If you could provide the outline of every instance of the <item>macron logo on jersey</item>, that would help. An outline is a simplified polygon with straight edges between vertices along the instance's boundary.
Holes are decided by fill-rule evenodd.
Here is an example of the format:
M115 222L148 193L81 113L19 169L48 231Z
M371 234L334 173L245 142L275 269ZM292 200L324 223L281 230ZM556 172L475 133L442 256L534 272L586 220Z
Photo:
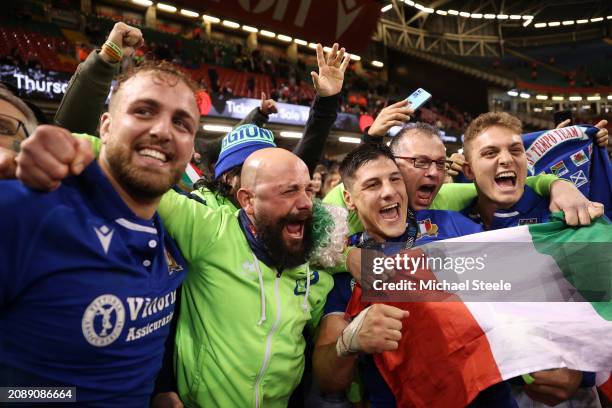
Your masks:
M108 255L108 251L114 231L114 230L108 228L107 226L103 225L102 227L98 228L94 227L94 229L99 240L106 255L107 253Z

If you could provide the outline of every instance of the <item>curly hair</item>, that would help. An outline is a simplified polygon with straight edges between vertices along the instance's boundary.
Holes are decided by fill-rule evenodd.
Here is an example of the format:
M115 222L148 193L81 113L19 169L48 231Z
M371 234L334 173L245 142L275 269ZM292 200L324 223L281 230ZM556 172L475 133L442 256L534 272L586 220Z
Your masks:
M313 221L312 228L313 246L309 255L309 262L313 265L324 268L329 268L336 265L342 261L343 257L343 252L346 246L346 237L349 233L348 220L347 222L348 211L343 207L323 203L316 198L313 202Z
M242 166L237 166L225 172L215 180L214 173L208 173L194 184L194 189L206 188L215 194L216 198L220 196L232 200L232 195L233 185L228 182L236 176L240 177Z
M141 73L153 73L158 81L162 81L173 87L182 82L195 94L198 89L198 85L179 68L168 61L146 61L138 66L130 68L126 72L122 73L115 78L116 82L113 87L109 106L113 103L114 97L125 83L130 79ZM168 81L169 77L175 79L175 81Z

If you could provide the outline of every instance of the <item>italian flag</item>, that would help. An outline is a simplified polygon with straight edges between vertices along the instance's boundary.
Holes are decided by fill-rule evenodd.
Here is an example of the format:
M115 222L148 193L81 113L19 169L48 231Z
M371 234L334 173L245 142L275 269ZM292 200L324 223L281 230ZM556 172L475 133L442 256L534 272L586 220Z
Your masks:
M199 169L191 163L188 163L184 173L183 174L181 179L182 183L183 183L191 189L193 188L193 184L201 178L201 173Z
M499 382L537 371L564 367L598 373L597 382L601 390L612 393L612 381L609 376L612 366L612 302L583 301L592 298L593 293L612 292L612 252L608 244L612 243L612 224L603 218L587 227L575 228L566 226L557 216L552 222L491 231L434 243L440 244L452 243L446 251L452 256L462 256L462 248L469 248L473 256L484 253L495 243L522 243L522 254L512 250L495 252L488 260L501 267L515 266L517 276L529 277L531 286L544 287L547 296L554 293L553 302L488 301L484 302L452 301L448 302L383 302L409 311L410 315L403 323L402 338L396 351L374 354L376 364L396 398L398 407L446 407L467 405L483 390ZM356 286L346 314L352 318L370 304L361 300L362 289ZM430 270L424 270L424 276L435 274ZM416 251L427 252L427 244ZM530 259L528 263L520 263L519 259ZM453 243L470 243L457 246Z

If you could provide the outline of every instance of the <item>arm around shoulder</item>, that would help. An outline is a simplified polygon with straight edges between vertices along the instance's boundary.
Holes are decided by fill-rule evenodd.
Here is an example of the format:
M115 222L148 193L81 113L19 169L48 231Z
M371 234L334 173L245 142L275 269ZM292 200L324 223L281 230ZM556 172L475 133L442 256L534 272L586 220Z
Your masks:
M526 181L526 185L533 189L538 195L543 196L550 196L551 188L554 182L562 179L552 174L539 174L541 175L527 177Z
M467 207L477 196L476 188L473 183L451 183L447 184L443 184L433 202L430 209L450 210L455 211L460 211Z
M228 227L231 222L237 222L235 216L227 208L223 207L216 209L212 209L194 199L170 189L162 198L158 210L165 227L169 233L176 241L184 257L190 263L207 252L212 245L218 240L224 228Z

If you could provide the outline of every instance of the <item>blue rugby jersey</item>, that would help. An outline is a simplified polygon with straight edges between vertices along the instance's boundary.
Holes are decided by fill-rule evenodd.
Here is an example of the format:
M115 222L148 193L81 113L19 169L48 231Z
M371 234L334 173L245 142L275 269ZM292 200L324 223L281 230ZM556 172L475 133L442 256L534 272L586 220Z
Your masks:
M565 128L536 132L523 135L523 142L525 146L528 165L529 175L536 175L543 172L552 174L570 181L589 199L604 204L607 217L612 216L612 167L605 148L596 146L594 138L599 129L591 126L570 126Z
M537 194L529 187L525 185L524 193L517 203L508 209L498 209L493 215L490 229L493 230L523 225L542 223L548 222L550 218L549 201L549 197L542 197ZM478 224L483 223L477 208L477 198L461 212Z
M599 129L593 126L582 125L536 132L522 135L528 162L528 175L532 176L544 173L552 174L572 182L588 199L604 204L606 216L612 219L612 167L605 148L597 146L594 139ZM469 182L461 172L454 178L455 182Z
M415 212L418 230L415 246L423 245L430 242L473 234L484 231L481 226L460 213L446 210L432 210L428 209ZM396 404L394 396L378 370L371 355L362 355L359 364L362 376L361 376L369 402L372 408L395 408ZM324 316L335 314L344 314L351 297L355 282L354 278L348 273L338 273L333 275L335 285L328 295L324 311ZM510 393L510 388L508 384L502 382L482 391L468 407L472 408L489 407L516 408L516 404ZM362 241L364 233L357 233L349 238L349 242L356 243ZM393 238L393 242L402 241Z
M62 385L76 387L77 401L95 406L148 407L156 376L161 366L165 340L168 335L178 288L186 273L186 264L174 242L165 231L157 214L150 220L140 219L131 212L94 161L81 176L66 179L60 188L50 193L35 192L14 181L0 182L0 358L0 385L5 386L39 386Z

